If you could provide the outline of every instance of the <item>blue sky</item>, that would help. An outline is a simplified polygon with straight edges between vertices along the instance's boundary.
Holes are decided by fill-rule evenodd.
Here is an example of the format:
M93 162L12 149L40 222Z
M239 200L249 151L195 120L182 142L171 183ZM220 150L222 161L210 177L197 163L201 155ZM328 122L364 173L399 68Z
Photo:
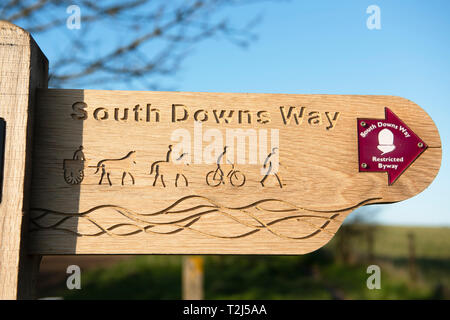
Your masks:
M450 0L415 1L411 0L381 1L353 1L318 0L314 1L263 1L255 4L242 6L228 12L236 24L243 24L254 16L260 14L264 17L255 30L259 38L245 50L222 38L208 40L195 47L190 56L184 61L182 69L171 82L173 88L182 91L327 94L368 94L395 95L410 99L425 109L435 122L440 132L443 146L442 166L439 175L429 188L414 198L399 203L381 206L382 210L376 214L376 221L387 224L450 226L450 214L447 202L450 192L450 178L449 157L446 149L450 136L449 122L450 80ZM366 26L367 15L366 10L369 5L378 5L381 10L381 30L369 30ZM56 53L54 40L45 35L35 37L50 61ZM93 89L127 89L120 86L112 87L89 86Z

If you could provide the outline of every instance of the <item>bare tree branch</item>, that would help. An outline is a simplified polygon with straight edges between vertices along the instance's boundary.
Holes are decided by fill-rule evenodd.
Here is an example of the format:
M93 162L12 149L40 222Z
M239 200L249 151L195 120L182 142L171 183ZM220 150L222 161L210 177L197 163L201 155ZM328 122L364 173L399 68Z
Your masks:
M41 9L48 4L49 4L49 0L39 0L38 2L28 6L24 7L22 7L20 11L19 11L7 18L7 20L12 21L14 21L30 16L32 13Z
M20 25L35 35L45 35L55 40L55 49L62 50L57 59L51 60L51 85L55 86L72 85L80 82L87 83L129 83L130 79L154 86L154 82L148 79L159 77L171 77L178 71L184 59L195 45L206 39L221 35L236 45L246 47L257 38L253 30L260 17L252 18L245 26L237 27L226 10L232 10L241 5L256 2L252 0L173 0L169 1L133 0L126 1L116 0L82 0L77 2L82 12L80 30L69 30L66 26L67 17L66 8L74 3L68 0L9 0L0 5L0 19L7 20Z

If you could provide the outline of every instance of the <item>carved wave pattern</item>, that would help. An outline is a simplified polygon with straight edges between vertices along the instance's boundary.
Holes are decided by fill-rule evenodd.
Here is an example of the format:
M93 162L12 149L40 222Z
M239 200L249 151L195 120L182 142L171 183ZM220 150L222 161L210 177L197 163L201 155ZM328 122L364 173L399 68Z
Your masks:
M139 213L117 205L101 205L80 213L69 213L39 208L31 208L31 232L47 230L56 230L74 234L79 237L108 235L114 237L124 237L142 233L164 235L172 235L181 232L191 231L209 237L227 239L243 238L264 230L279 238L294 240L310 239L320 233L335 234L329 230L333 223L341 224L345 214L365 204L372 203L380 198L368 199L350 207L325 211L302 208L283 200L271 199L265 199L240 207L229 207L223 206L203 196L191 195L178 200L171 205L162 210L150 213Z

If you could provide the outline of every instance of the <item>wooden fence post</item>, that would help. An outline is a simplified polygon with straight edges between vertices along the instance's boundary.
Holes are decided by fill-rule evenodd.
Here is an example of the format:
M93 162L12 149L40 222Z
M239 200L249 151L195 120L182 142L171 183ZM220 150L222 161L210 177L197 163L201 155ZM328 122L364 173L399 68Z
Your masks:
M183 256L182 271L182 292L184 300L202 300L204 297L203 289L204 267L204 262L203 257L199 256Z
M416 259L415 248L415 238L414 233L410 232L407 236L408 236L409 258L409 272L411 281L416 281L417 279Z
M368 225L366 230L367 238L367 253L368 251L367 257L368 263L374 263L375 257L374 251L375 239L375 234L374 236L375 230L375 226L371 225Z
M39 269L40 256L27 254L27 246L26 241L31 171L31 143L33 124L33 116L35 88L47 88L48 70L48 62L28 32L8 22L0 21L0 117L4 119L6 124L4 147L4 164L2 192L0 210L0 299L30 299L34 297L36 277Z

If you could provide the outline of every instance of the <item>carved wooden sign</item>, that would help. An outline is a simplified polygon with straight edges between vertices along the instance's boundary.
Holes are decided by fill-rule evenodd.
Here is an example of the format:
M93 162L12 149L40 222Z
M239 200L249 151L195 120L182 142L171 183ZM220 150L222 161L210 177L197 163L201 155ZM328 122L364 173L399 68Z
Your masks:
M41 254L303 254L318 249L330 240L349 213L360 206L405 200L424 190L436 177L441 161L441 143L437 129L428 115L414 103L403 98L388 96L368 96L139 92L75 90L47 90L48 61L28 32L8 22L0 22L0 299L33 298Z
M441 160L441 142L435 124L422 109L409 100L390 96L365 96L141 92L74 90L43 90L38 92L34 136L30 239L30 252L42 254L148 253L303 254L318 249L330 240L350 212L363 205L396 202L412 197L426 188L438 173Z

